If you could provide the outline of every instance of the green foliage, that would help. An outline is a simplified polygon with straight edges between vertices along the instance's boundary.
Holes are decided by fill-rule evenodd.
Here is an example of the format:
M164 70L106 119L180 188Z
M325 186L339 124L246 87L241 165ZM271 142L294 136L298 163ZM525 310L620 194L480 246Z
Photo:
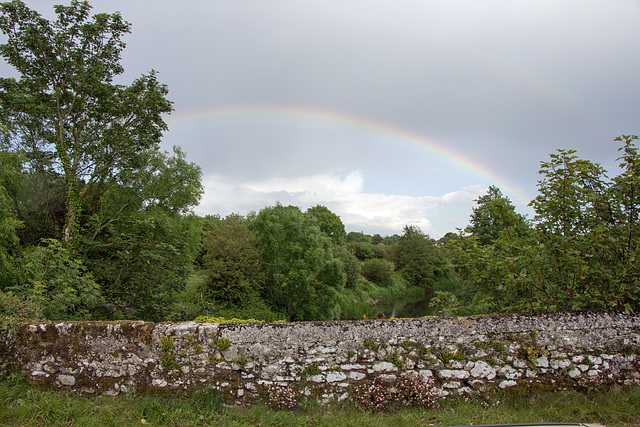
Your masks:
M449 362L455 358L455 353L445 349L444 349L439 352L438 357L443 363L446 366Z
M259 286L262 273L261 254L256 246L257 238L251 231L246 223L235 217L230 217L224 220L220 219L216 220L208 231L203 241L204 254L204 266L208 271L208 278L201 287L201 291L207 299L231 303L237 305L247 301L259 292Z
M350 402L333 407L306 405L301 401L298 410L285 412L268 409L261 405L250 407L222 407L221 393L213 387L198 388L192 394L174 393L131 396L82 395L38 388L16 379L0 381L0 424L9 426L26 425L45 425L50 426L102 424L116 426L140 425L143 418L148 425L161 426L197 426L206 425L225 426L256 425L273 426L277 425L296 426L314 425L331 426L414 426L431 424L439 426L497 424L520 423L539 423L551 420L565 423L583 420L609 426L640 425L640 415L637 410L640 399L640 387L606 386L588 393L572 390L541 390L533 394L527 389L508 389L487 397L478 396L467 399L440 399L440 408L425 407L426 393L434 388L419 388L406 381L402 385L381 383L387 391L392 386L400 392L389 401L394 411L373 413L369 410L354 410ZM371 397L383 397L383 393L372 390L369 382L360 390L357 405L367 408L376 401ZM266 393L279 389L295 391L289 395L293 402L300 394L292 388L272 386ZM277 404L286 400L275 396L265 403L276 408L289 408ZM406 408L405 404L424 407L420 408Z
M430 307L434 308L440 315L445 316L459 316L462 311L461 302L457 299L456 295L451 292L441 291L436 291L434 297L430 301Z
M330 241L320 230L313 218L304 214L296 207L278 205L265 208L250 222L250 227L258 237L258 246L262 252L262 259L265 266L264 284L261 292L268 302L277 309L284 311L290 320L327 319L337 317L337 290L342 288L345 281L339 261L333 258L330 248Z
M0 336L5 330L13 331L20 324L29 321L36 321L42 319L42 311L36 303L28 299L18 297L9 292L0 291Z
M539 194L530 204L535 209L534 228L527 232L511 232L503 230L491 241L481 241L482 235L461 236L448 244L449 252L461 277L469 284L476 287L478 297L489 303L493 311L509 311L615 309L630 311L640 308L640 268L636 258L640 250L639 215L640 195L640 158L634 143L638 138L634 136L622 136L616 140L622 142L620 162L621 173L610 180L599 164L578 158L574 150L560 150L550 156L550 160L541 164Z
M195 322L206 323L234 324L249 323L265 323L261 320L251 319L236 319L238 318L227 319L222 317L204 316L200 316L195 319Z
M217 340L217 346L220 351L224 351L229 349L230 348L231 342L228 338L224 337L222 337Z
M99 194L107 187L131 178L127 172L141 168L139 154L159 144L162 131L167 130L161 114L171 112L171 103L165 99L167 88L158 82L154 72L144 75L128 86L112 85L113 78L124 71L120 63L120 54L124 46L121 37L129 32L130 26L118 13L89 16L91 6L86 2L73 2L68 6L55 6L57 21L50 22L20 1L1 3L0 29L8 40L0 46L0 55L19 72L21 79L0 78L2 119L11 134L11 140L30 154L39 167L60 174L65 184L65 217L62 238L69 242L77 233L83 204L96 194L92 189L100 186Z
M163 367L167 369L174 370L180 369L180 365L175 361L173 349L174 349L174 338L170 336L165 336L161 338L161 355L160 360Z
M392 275L394 267L392 263L388 261L374 258L375 259L369 259L362 263L361 272L362 276L368 280L382 286L390 286L392 283Z
M431 293L434 283L439 279L449 275L449 266L443 252L436 245L435 241L423 233L418 226L405 226L404 233L398 244L397 255L397 268L408 282L410 286L419 286Z
M235 361L236 365L238 366L240 370L244 370L248 363L248 359L246 355L243 355Z
M361 271L361 264L354 254L343 246L337 246L332 249L333 256L341 262L342 271L345 277L345 287L352 289L356 287Z
M200 232L187 215L203 193L200 167L186 161L186 154L175 146L172 154L161 151L159 145L162 132L167 128L162 116L171 111L171 103L166 99L167 87L158 82L155 71L142 76L127 86L113 84L113 79L124 71L120 63L120 54L125 44L120 40L131 28L118 13L90 16L91 6L86 2L73 1L69 6L55 6L55 20L49 21L19 1L0 3L0 28L7 42L0 45L0 55L17 70L20 79L0 78L0 129L2 133L0 158L0 289L15 288L14 292L39 301L46 317L83 318L90 313L99 318L123 317L162 320L175 293L183 288L199 245ZM47 248L25 249L49 241ZM99 284L105 304L94 291ZM59 247L52 247L53 240L65 242ZM22 248L15 248L16 237L20 238ZM55 273L47 264L57 264Z
M368 242L351 242L346 244L346 248L351 251L358 260L363 261L374 258L375 254L373 250L373 246Z
M347 236L344 225L339 217L324 206L320 205L315 206L307 209L306 214L314 218L318 226L323 233L332 240L333 244L339 246L344 244Z
M321 371L317 362L314 362L308 366L304 369L304 373L308 376L313 376L322 374L322 371Z
M373 351L377 351L378 350L378 346L373 340L369 339L365 339L364 342L364 347Z
M46 242L47 246L40 246L29 249L17 262L20 280L9 289L16 295L34 302L42 311L44 317L51 320L86 319L94 309L103 303L99 287L80 260L74 258L70 250L59 241L51 239Z
M201 234L198 222L165 211L159 207L150 210L133 213L128 217L112 223L93 239L82 238L81 247L86 257L86 263L101 287L106 300L108 312L104 314L110 318L116 313L132 319L161 320L167 315L176 294L185 287L197 252L197 242Z
M530 230L525 217L515 212L515 208L509 199L503 195L499 188L494 186L490 186L487 194L476 199L477 207L473 208L470 224L465 231L476 237L481 245L493 244L503 233L509 233L518 236L527 234Z
M367 235L362 232L349 232L347 235L346 239L346 243L359 242L365 242L370 243L371 241L371 236Z
M20 167L18 156L4 150L0 145L0 290L4 289L7 285L15 279L12 274L13 266L13 254L19 242L18 234L17 233L22 224L12 210L12 201L10 196L10 192L15 192L19 188L18 181L18 171Z
M403 358L399 355L397 351L394 351L387 356L385 360L391 363L398 368L402 368L404 364L404 362Z

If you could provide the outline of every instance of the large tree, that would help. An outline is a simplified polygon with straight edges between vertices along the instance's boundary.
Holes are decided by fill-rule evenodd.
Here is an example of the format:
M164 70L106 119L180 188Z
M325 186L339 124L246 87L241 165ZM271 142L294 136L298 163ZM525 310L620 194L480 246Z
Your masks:
M347 237L344 225L339 216L332 212L327 207L320 205L315 206L307 209L306 214L311 216L316 220L317 224L321 231L331 238L332 242L336 245L343 245Z
M295 206L283 206L278 204L264 209L251 221L250 227L255 233L258 239L257 246L261 251L265 269L263 295L275 309L283 311L292 320L314 320L331 318L337 316L337 306L336 291L344 285L345 281L340 262L332 256L330 239L320 230L314 218L304 214Z
M6 43L0 45L0 55L19 72L19 79L0 78L0 118L9 131L11 146L26 152L31 170L50 171L60 175L64 182L64 197L65 211L62 238L68 242L77 234L79 217L84 203L93 191L104 193L112 186L119 185L132 178L130 171L143 168L146 151L156 146L166 125L161 115L171 111L171 104L166 98L167 88L158 82L155 71L142 76L128 86L113 84L113 78L123 72L119 57L123 47L122 36L130 31L130 26L118 13L90 15L89 3L73 0L69 6L55 6L56 20L51 22L18 0L0 4L0 29L7 38Z

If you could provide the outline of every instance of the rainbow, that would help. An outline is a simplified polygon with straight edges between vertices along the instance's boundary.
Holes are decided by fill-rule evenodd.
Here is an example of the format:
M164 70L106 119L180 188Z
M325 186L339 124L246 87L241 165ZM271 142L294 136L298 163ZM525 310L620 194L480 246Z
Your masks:
M498 186L505 194L517 196L519 199L528 201L527 196L520 190L512 188L503 179L483 165L448 147L445 144L391 125L348 114L306 107L268 106L238 106L176 113L166 117L166 121L171 129L204 125L215 125L215 121L221 121L262 118L283 120L284 123L294 123L298 124L306 122L326 126L344 126L349 130L374 137L384 137L397 144L413 146L426 151L430 154L447 160L479 176L483 180L483 184Z

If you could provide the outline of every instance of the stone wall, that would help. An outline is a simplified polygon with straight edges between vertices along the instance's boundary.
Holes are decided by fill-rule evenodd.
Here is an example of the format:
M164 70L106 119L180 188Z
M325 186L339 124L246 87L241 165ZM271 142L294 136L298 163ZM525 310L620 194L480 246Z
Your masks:
M227 403L253 403L260 400L267 385L275 384L292 387L299 393L316 396L322 401L346 399L354 385L364 383L380 376L390 381L410 375L433 379L440 395L481 392L523 384L559 387L574 387L597 382L640 383L640 316L615 313L553 313L547 314L351 321L259 324L230 324L115 322L71 322L28 324L20 328L12 345L5 343L5 349L14 348L10 355L22 361L25 374L30 381L41 385L90 393L143 393L164 390L191 390L210 385L221 390Z

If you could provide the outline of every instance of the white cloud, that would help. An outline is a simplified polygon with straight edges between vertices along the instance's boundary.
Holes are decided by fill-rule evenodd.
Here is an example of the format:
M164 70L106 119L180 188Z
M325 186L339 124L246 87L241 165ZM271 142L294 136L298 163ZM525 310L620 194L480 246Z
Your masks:
M205 194L201 203L196 212L201 215L218 213L223 216L232 213L245 214L279 202L285 205L294 205L304 209L319 204L327 206L333 212L340 216L348 231L362 231L368 234L378 233L382 235L401 234L405 225L417 225L425 232L436 238L456 228L465 226L475 199L486 192L486 187L477 185L465 187L457 191L447 193L441 196L425 196L421 197L393 194L369 193L363 192L365 180L361 171L353 171L344 176L328 173L317 174L288 179L276 177L258 182L232 182L220 176L208 175L204 180Z

